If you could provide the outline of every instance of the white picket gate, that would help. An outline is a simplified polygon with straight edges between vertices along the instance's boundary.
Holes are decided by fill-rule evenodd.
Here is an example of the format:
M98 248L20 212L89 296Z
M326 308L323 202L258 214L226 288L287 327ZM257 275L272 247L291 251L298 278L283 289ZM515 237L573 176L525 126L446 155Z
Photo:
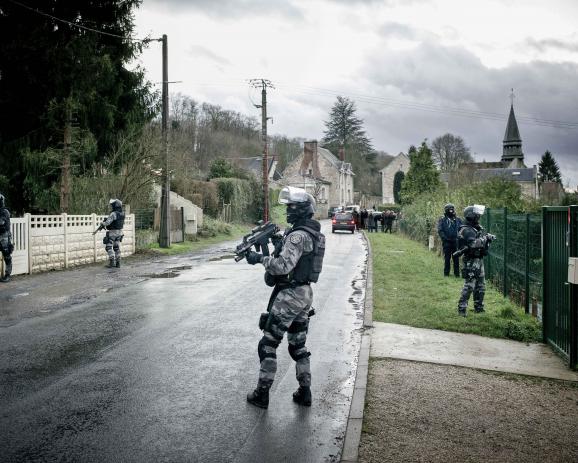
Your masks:
M61 269L106 260L107 256L102 243L105 231L92 235L97 226L105 217L94 214L84 215L35 215L25 214L24 218L11 218L11 227L14 249L12 256L13 260L13 275ZM122 257L134 254L135 250L135 226L134 214L127 214L123 230L124 236L121 246ZM3 260L0 265L3 274Z

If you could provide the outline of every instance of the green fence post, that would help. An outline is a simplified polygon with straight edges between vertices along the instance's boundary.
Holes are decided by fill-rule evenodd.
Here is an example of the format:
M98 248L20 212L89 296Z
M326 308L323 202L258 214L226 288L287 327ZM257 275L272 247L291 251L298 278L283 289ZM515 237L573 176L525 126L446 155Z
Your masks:
M488 255L488 258L486 264L488 279L489 279L493 280L493 276L491 272L492 265L491 264L492 259L491 256L491 250ZM486 229L488 233L491 233L491 226L490 213L491 209L489 208L488 207L486 218Z
M569 363L570 368L578 368L578 285L569 283L570 287L570 297L569 301L570 305L570 340ZM578 257L578 206L570 206L568 210L569 218L569 234L568 238L569 252L569 257Z
M525 255L525 312L527 315L530 311L530 297L529 293L530 289L530 214L526 214L526 232Z
M503 294L506 298L508 294L507 282L508 284L507 271L507 260L508 238L508 226L507 207L504 207L504 225L503 230L504 236L503 241L504 239L503 260Z
M542 209L541 244L542 268L542 328L543 342L548 343L548 326L549 297L548 258L544 248L549 241L549 228L547 220L548 215L547 212L547 206L543 206Z

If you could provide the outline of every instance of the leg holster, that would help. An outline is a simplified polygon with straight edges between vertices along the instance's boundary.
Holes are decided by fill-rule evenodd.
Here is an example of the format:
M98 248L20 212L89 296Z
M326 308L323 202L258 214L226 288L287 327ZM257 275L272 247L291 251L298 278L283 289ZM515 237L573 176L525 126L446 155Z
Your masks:
M263 336L258 344L258 355L261 363L265 358L276 358L276 351L271 352L267 352L267 348L266 350L265 347L271 347L275 349L279 346L280 342L271 340Z

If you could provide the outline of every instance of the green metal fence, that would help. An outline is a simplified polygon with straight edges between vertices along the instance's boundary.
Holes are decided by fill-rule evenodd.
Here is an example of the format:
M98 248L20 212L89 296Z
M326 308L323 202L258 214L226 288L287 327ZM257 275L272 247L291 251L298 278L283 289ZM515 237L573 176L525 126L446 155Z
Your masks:
M504 295L525 308L526 313L531 313L539 318L541 317L542 297L542 264L541 241L542 215L538 214L509 214L507 208L500 209L488 209L482 220L484 229L498 237L491 245L489 254L485 260L486 277L502 291Z
M568 267L569 257L578 257L578 205L569 207L543 207L543 221L545 225L543 229L544 257L543 265L544 283L544 311L543 328L544 340L558 351L562 356L568 360L571 367L576 368L578 361L578 308L577 285L568 283Z

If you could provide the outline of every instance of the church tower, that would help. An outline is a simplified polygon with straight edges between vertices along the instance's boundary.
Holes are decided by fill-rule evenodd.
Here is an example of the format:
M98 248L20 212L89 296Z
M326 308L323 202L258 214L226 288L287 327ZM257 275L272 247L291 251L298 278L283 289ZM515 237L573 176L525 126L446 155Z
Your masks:
M501 160L505 166L514 164L518 167L524 167L524 156L522 150L522 142L513 108L513 101L514 97L512 88L512 93L511 95L512 101L508 120L503 143L503 152Z

